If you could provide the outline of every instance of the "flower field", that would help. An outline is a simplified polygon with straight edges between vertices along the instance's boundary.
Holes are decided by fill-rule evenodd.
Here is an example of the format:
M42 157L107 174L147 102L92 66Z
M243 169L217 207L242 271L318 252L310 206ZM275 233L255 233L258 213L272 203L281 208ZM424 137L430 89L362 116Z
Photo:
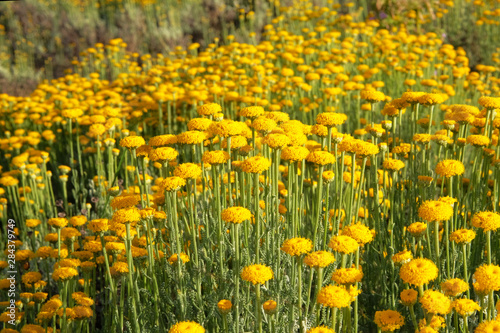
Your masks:
M393 23L389 28L359 4L298 0L288 5L272 3L269 25L264 25L259 42L251 32L243 42L228 34L201 48L198 42L162 55L131 53L121 37L88 48L73 61L70 74L40 83L26 98L0 94L0 296L0 333L159 332L179 333L226 332L346 333L377 332L500 332L500 148L498 141L500 129L500 50L492 51L486 63L472 67L466 50L446 43L431 25ZM489 41L498 40L499 1L486 1L474 13ZM437 15L441 25L452 20L462 4L442 3L427 15Z

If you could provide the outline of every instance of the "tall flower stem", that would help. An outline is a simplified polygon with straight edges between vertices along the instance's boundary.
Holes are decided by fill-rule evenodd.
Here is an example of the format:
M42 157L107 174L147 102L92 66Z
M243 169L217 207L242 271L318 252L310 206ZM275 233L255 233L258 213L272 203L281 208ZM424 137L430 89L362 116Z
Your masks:
M260 238L261 230L260 219L259 208L260 210L259 203L259 191L260 193L259 184L259 175L260 174L257 173L253 174L254 182L253 191L254 189L254 207L255 231L255 248L256 264L260 263Z
M255 314L256 322L255 331L259 333L262 333L262 326L261 309L260 290L261 286L258 282L255 286L256 299L255 302Z

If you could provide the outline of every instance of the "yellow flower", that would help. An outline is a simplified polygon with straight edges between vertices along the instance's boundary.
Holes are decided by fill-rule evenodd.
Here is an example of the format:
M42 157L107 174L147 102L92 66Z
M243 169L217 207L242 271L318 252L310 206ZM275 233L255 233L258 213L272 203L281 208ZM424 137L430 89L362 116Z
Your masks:
M353 284L357 282L361 282L362 279L364 275L362 271L353 267L351 268L340 268L333 272L332 276L332 280L336 282L337 284L346 285Z
M50 218L47 223L52 226L56 228L61 228L65 227L68 223L68 220L65 218Z
M176 254L174 254L170 256L168 260L170 264L172 264L176 263L178 259L178 255ZM180 256L181 260L182 263L186 263L189 262L189 258L185 253L181 252Z
M187 131L182 133L177 136L177 142L181 144L194 145L203 143L204 140L208 138L206 132L194 131Z
M145 141L143 137L139 136L129 136L120 140L120 146L131 149L136 149L141 146L144 145L145 145Z
M263 308L266 313L266 314L271 315L276 313L277 304L276 301L272 300L267 300L267 301L263 303Z
M490 140L487 136L481 135L469 135L466 140L467 144L471 144L476 147L485 147L489 146L490 142Z
M96 220L91 220L88 225L88 228L95 233L100 233L104 232L108 230L108 219L94 219Z
M468 290L469 290L469 287L468 283L458 278L453 278L455 279L450 279L445 281L441 283L441 288L443 292L444 292L446 296L455 297L459 295Z
M351 302L351 296L347 290L343 287L331 285L322 288L319 292L317 298L318 303L328 307L335 308L343 308L349 306Z
M185 322L180 322L174 325L169 329L168 333L204 333L205 329L199 324L195 322L187 321L183 321Z
M184 179L196 179L200 177L202 172L201 168L197 165L192 163L184 163L177 166L174 171L174 175L177 177L180 177Z
M405 305L406 306L410 306L415 304L417 300L418 294L418 293L416 290L412 289L405 289L400 293L401 303Z
M304 160L308 155L309 154L309 150L307 148L299 146L292 146L288 147L284 147L281 153L281 158L284 160L291 162L296 162Z
M335 261L335 258L333 254L329 252L325 251L318 251L307 254L304 259L304 262L307 266L317 268L323 268L328 266Z
M413 256L411 252L412 251L404 250L393 255L391 259L394 263L400 264L404 264L408 262L412 259L413 259Z
M373 239L373 234L371 230L366 226L360 223L355 223L357 224L352 224L349 226L343 228L342 231L342 235L351 237L351 238L355 239L359 246L362 246L366 244L371 242Z
M500 214L493 212L486 211L484 212L480 212L475 214L472 219L472 225L477 228L483 229L485 231L496 231L499 227L500 229Z
M211 165L215 165L222 164L226 163L229 159L230 158L229 154L225 151L207 151L203 154L202 159L202 161Z
M62 280L63 281L68 280L78 275L78 271L74 268L70 267L62 267L54 270L52 274L52 279L56 281Z
M221 112L222 110L221 106L215 103L207 103L197 107L197 110L198 114L203 116L210 115Z
M249 106L251 107L246 107L240 110L240 116L245 117L249 119L254 119L264 114L264 109L260 106Z
M412 260L401 267L399 274L404 282L416 286L420 286L436 279L438 275L438 268L431 260L423 258L418 258Z
M390 310L385 310L383 311L376 311L374 321L377 326L384 332L392 332L404 325L404 319L402 315L398 311Z
M149 145L153 147L160 147L172 145L177 143L177 136L170 134L166 134L168 135L163 135L152 137L149 141Z
M450 219L453 215L453 208L448 204L444 202L432 200L427 201L423 202L418 211L419 217L429 222L441 221L445 221Z
M405 167L405 163L399 160L390 158L386 158L383 163L383 168L388 170L397 171L398 171Z
M347 120L347 116L344 114L340 113L328 112L317 114L316 121L318 124L323 125L327 127L331 127L341 125Z
M455 231L450 235L450 240L453 241L458 244L465 244L469 243L475 238L476 234L473 230L467 229L459 229Z
M267 135L264 139L264 143L266 143L270 148L277 149L282 149L287 146L291 143L291 141L289 137L283 134L276 133L272 133Z
M481 290L485 290L492 291L496 291L500 290L500 266L492 264L488 265L484 264L477 268L473 276L473 277L477 282Z
M221 214L222 220L228 223L240 224L241 223L248 220L251 220L252 216L251 212L247 209L242 207L229 207L231 208L224 209Z
M348 254L356 252L356 251L359 247L358 242L354 239L348 236L344 235L338 235L340 236L335 236L330 239L328 246L331 248L336 252L339 252L343 254Z
M174 149L170 147L161 147L152 150L149 155L149 157L151 161L157 161L161 163L163 163L176 159L178 155L178 152Z
M370 103L374 103L379 102L385 100L385 96L384 93L381 92L376 90L362 90L360 94L360 97Z
M429 106L443 103L445 100L446 95L440 94L431 93L427 93L420 96L418 98L418 102L423 105Z
M232 308L232 302L229 300L224 299L220 301L219 301L217 305L218 309L221 314L226 314L230 312Z
M287 240L282 244L281 249L283 251L291 256L299 256L303 254L308 253L313 247L312 241L308 239L304 238L292 238Z
M466 317L472 315L474 312L482 310L478 303L475 302L469 299L458 299L454 301L453 300L452 307L460 316L464 316Z
M30 228L34 228L41 224L41 220L37 219L26 219L26 226Z
M186 180L180 177L175 176L173 177L168 177L163 180L160 184L160 187L164 189L165 191L169 192L178 191L181 187L186 185Z
M188 122L187 126L189 131L207 131L212 122L213 121L207 118L193 118Z
M325 165L332 164L336 162L336 159L334 155L326 151L316 151L309 153L306 158L307 161L314 164L323 166Z
M242 279L253 284L263 284L267 281L273 279L274 275L272 269L264 265L259 264L255 264L246 267L242 270L241 275Z
M423 295L419 300L422 306L428 313L446 315L451 311L451 303L450 299L440 292L432 290L426 290Z
M483 96L479 98L478 102L479 104L487 109L500 109L500 98L496 97L493 97Z
M212 133L221 137L229 137L239 135L244 131L243 123L225 119L219 122L215 122L210 125L209 131Z
M254 156L244 160L241 166L242 171L248 173L257 173L259 174L266 170L268 170L271 165L271 161L261 156Z
M140 221L141 220L141 216L138 208L134 207L128 207L130 208L126 208L120 209L118 210L113 213L112 222L115 223L127 224L128 223L134 224Z
M413 92L409 91L402 94L402 97L401 97L406 103L413 104L419 103L419 98L425 94L424 92Z

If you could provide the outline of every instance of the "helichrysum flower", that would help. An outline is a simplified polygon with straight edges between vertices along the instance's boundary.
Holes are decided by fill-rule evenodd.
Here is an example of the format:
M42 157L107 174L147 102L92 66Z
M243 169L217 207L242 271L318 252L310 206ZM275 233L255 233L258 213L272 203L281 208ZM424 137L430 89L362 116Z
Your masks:
M479 104L487 109L500 109L500 98L496 97L493 97L483 96L479 98L478 102Z
M200 115L205 116L212 115L216 113L218 113L222 111L222 109L220 105L215 103L207 103L197 107L197 113Z
M216 122L212 123L209 129L210 132L221 137L229 137L239 135L244 131L243 123L231 120L226 120L226 119L219 122Z
M417 300L418 296L418 292L416 290L412 289L404 289L400 294L401 303L405 305L406 306L411 306L415 304Z
M277 307L277 302L273 300L268 300L262 304L263 308L266 313L267 314L271 315L276 313Z
M349 306L351 302L351 296L347 290L343 287L331 285L322 288L319 292L317 298L317 302L322 305L327 307L336 308L341 308Z
M342 124L347 120L347 116L345 114L332 112L325 112L317 115L316 120L317 123L324 126L329 127L337 126Z
M338 252L344 254L348 254L356 252L356 251L359 247L359 246L358 242L354 239L348 236L344 235L340 235L338 236L334 236L329 242L328 246L334 250L336 252Z
M496 291L500 290L500 266L492 264L484 264L477 268L473 276L476 281L481 289L491 291Z
M259 264L255 264L246 267L242 270L241 274L241 278L245 281L250 282L255 285L256 284L263 284L267 281L273 279L274 275L272 269L264 265Z
M451 309L451 303L450 299L440 292L432 290L426 290L423 295L423 296L418 299L424 309L429 313L435 314L439 314L444 315L449 313Z
M169 329L168 333L204 333L205 329L199 324L195 322L188 321L184 321L178 323L174 325Z
M483 229L485 231L496 231L499 227L500 229L500 214L493 212L486 211L484 212L480 212L475 214L472 219L472 225L477 228Z
M213 121L207 118L193 118L188 122L187 126L189 131L204 131L208 130L208 129L212 122Z
M307 161L314 164L323 166L325 165L332 164L336 162L336 159L334 155L326 151L316 151L309 153L306 158Z
M379 102L385 100L385 96L384 93L381 92L376 90L362 90L360 94L360 97L370 103L374 103Z
M393 255L391 259L394 263L399 264L404 264L410 261L413 257L412 252L407 250L403 250Z
M289 137L283 134L275 133L270 133L272 134L268 134L264 139L264 141L270 148L277 149L282 149L289 145L291 141Z
M150 146L155 147L159 147L168 146L176 144L178 140L176 135L169 134L165 134L165 135L156 136L151 138L148 142Z
M251 220L252 216L251 211L243 207L239 207L237 206L235 207L231 207L223 210L221 216L223 221L227 222L228 223L239 224L245 221L250 220Z
M68 223L68 220L65 218L51 218L46 222L50 225L56 228L61 228L65 227Z
M466 140L467 143L472 145L476 147L485 147L489 146L490 142L490 140L487 136L483 135L469 135Z
M413 237L419 237L423 235L427 228L427 224L422 222L415 222L408 226L407 230L411 233Z
M414 92L410 91L402 94L402 97L401 97L406 103L413 104L419 103L419 98L425 94L424 92Z
M450 240L453 241L458 244L465 244L469 243L475 238L476 234L473 230L467 229L459 229L455 231L450 235Z
M168 260L170 264L173 264L177 262L178 260L178 255L176 254L174 254L170 256ZM182 263L186 263L189 262L189 258L188 255L182 252L181 252L180 256L181 260Z
M225 151L221 151L217 150L218 151L207 151L203 154L202 161L209 164L213 165L217 165L226 163L229 159L230 158L229 154Z
M174 171L174 176L180 177L184 179L196 179L200 177L202 172L201 168L196 164L192 163L184 163L177 166Z
M335 258L333 254L329 252L325 251L318 251L307 254L304 259L304 264L305 264L310 267L321 268L327 267L329 265L335 261Z
M399 160L390 158L386 158L383 163L383 168L387 170L396 171L398 171L405 167L405 163Z
M446 296L455 297L463 293L468 290L469 290L469 284L463 280L458 278L453 278L455 279L450 279L445 281L441 283L441 288L443 292L444 292Z
M99 233L104 232L108 230L108 219L94 219L96 220L91 220L88 224L88 228L95 233Z
M467 299L458 299L454 301L453 300L452 307L460 316L464 316L466 317L472 315L474 312L482 310L478 303L474 302L473 300Z
M265 135L271 132L278 126L276 122L272 119L268 118L270 117L261 116L254 120L253 121L251 125L253 129Z
M360 223L356 223L343 228L342 231L342 235L348 236L354 239L358 242L359 246L362 246L366 244L371 242L373 239L373 234L371 230L366 226Z
M174 149L170 147L160 147L155 149L154 149L150 152L149 156L150 160L155 162L156 161L163 163L176 159L178 155L178 152Z
M332 276L332 280L336 282L337 284L346 285L353 284L357 282L361 282L362 279L364 275L362 271L356 268L352 267L353 268L340 268L333 272Z
M418 102L423 105L429 106L443 103L445 101L446 95L442 94L431 93L427 93L418 97Z
M309 154L309 150L307 148L299 146L292 146L288 147L284 147L281 153L281 158L284 160L291 162L296 162L304 160Z
M52 274L52 279L56 281L62 280L63 281L70 279L78 275L78 271L74 268L70 267L62 267L54 270Z
M242 163L241 167L242 171L248 173L256 173L260 174L264 171L268 170L271 165L271 161L261 156L255 156L253 157L248 158Z
M461 161L453 160L444 160L439 162L436 166L436 173L441 176L448 178L454 176L461 175L463 174L465 170L464 166Z
M422 258L417 258L419 259L414 259L407 263L402 266L400 270L400 276L404 282L416 286L420 286L436 279L438 275L438 268L431 260Z
M139 195L131 194L122 194L122 195L115 197L112 199L110 204L113 209L119 209L131 207L138 205L140 202L140 197Z
M224 299L220 301L219 301L217 305L217 307L220 313L222 314L226 314L230 312L232 308L232 302L229 300Z
M376 325L380 328L382 332L392 332L404 325L404 319L402 315L398 311L390 310L386 310L382 311L376 311L374 320Z
M131 149L136 149L141 146L144 145L145 145L145 141L143 137L139 136L129 136L120 140L120 146Z
M204 142L203 141L207 139L207 134L206 132L194 131L187 131L177 135L177 142L181 144L192 145L200 144Z
M254 119L264 114L264 110L263 107L259 106L251 106L243 108L239 111L240 116L245 117L249 119Z
M119 209L113 213L112 222L115 223L127 224L128 223L134 224L140 221L141 220L141 216L139 211L140 210L135 207L130 207L128 208Z
M186 182L184 178L174 176L172 177L168 177L163 180L160 184L160 187L164 189L165 191L169 192L178 191L181 187L186 185Z
M444 202L432 200L427 201L423 202L418 211L419 217L429 222L441 221L445 221L450 219L453 215L453 208L448 204Z
M310 252L313 246L312 241L308 239L304 238L300 238L296 237L298 238L292 238L287 240L282 244L281 249L283 251L291 256L299 256L306 253Z

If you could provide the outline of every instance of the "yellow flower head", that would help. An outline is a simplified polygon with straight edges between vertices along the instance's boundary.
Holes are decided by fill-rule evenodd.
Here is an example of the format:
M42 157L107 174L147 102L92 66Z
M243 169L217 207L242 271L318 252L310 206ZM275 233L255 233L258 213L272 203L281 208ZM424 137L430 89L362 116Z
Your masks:
M197 165L193 163L184 163L177 166L174 171L174 176L183 178L184 179L196 179L200 177L202 172L201 168Z
M362 279L364 275L362 271L353 267L351 268L340 268L333 272L332 276L332 280L336 282L338 284L344 285L348 285L353 284L357 282L361 282Z
M404 325L404 319L402 315L398 311L390 310L385 310L383 311L376 311L374 321L377 326L384 332L392 332Z
M246 267L242 270L241 274L241 278L245 281L250 282L255 285L256 284L263 284L267 281L273 279L274 275L272 269L264 265L259 264L255 264Z
M168 333L204 333L205 329L199 324L195 322L188 321L184 321L178 323L174 325L169 329Z
M475 214L472 219L472 225L477 228L483 229L485 231L495 231L500 228L500 214L494 212L486 211L484 212L480 212Z
M271 165L271 161L261 156L253 156L255 157L246 158L248 159L244 160L241 166L242 171L248 173L255 173L259 174L266 170L268 170Z
M478 284L480 289L485 290L492 291L496 291L500 290L500 266L492 264L488 265L489 264L484 264L477 268L473 276L475 280L476 280Z
M455 297L463 293L468 290L469 290L469 286L468 283L458 278L453 278L455 279L450 279L445 281L441 283L441 288L443 292L444 292L446 296Z
M219 301L217 305L218 309L221 314L226 314L230 312L232 308L232 302L229 300L224 299L220 301Z
M325 251L318 251L307 254L304 259L304 262L307 266L317 268L323 268L328 266L335 261L335 258L333 254L329 252Z
M423 258L418 258L412 260L401 267L399 275L404 282L416 286L420 286L436 279L438 275L438 268L431 260Z
M292 238L287 240L282 244L281 249L283 251L291 256L299 256L303 254L308 253L313 247L312 241L308 239L304 238Z
M322 166L335 163L336 159L334 155L326 151L316 151L309 153L306 158L306 161L313 163L317 165L321 165Z
M419 300L422 306L428 313L446 315L451 311L451 303L450 299L440 292L432 290L426 290L423 295Z
M143 137L139 136L129 136L120 140L120 146L130 149L136 149L141 146L144 145L145 145L145 141Z
M404 289L400 294L401 303L405 305L406 306L410 306L415 304L417 300L418 294L418 293L416 290L412 289Z
M338 286L330 285L322 288L319 292L317 298L317 302L322 305L327 307L336 308L343 308L349 306L351 302L351 296L349 292L344 287Z
M430 200L423 202L418 211L419 217L429 222L444 221L449 220L453 215L453 208L448 204L444 202L433 200Z
M251 212L247 209L243 207L229 207L231 208L224 209L221 214L222 220L228 223L240 224L241 223L248 220L251 220L252 216Z
M336 252L342 253L343 254L347 254L354 253L359 247L359 246L358 242L354 239L348 236L344 235L339 235L331 238L328 245L331 248Z
M450 235L450 240L455 242L457 244L465 244L469 243L475 238L476 234L473 230L467 229L459 229L455 231Z

